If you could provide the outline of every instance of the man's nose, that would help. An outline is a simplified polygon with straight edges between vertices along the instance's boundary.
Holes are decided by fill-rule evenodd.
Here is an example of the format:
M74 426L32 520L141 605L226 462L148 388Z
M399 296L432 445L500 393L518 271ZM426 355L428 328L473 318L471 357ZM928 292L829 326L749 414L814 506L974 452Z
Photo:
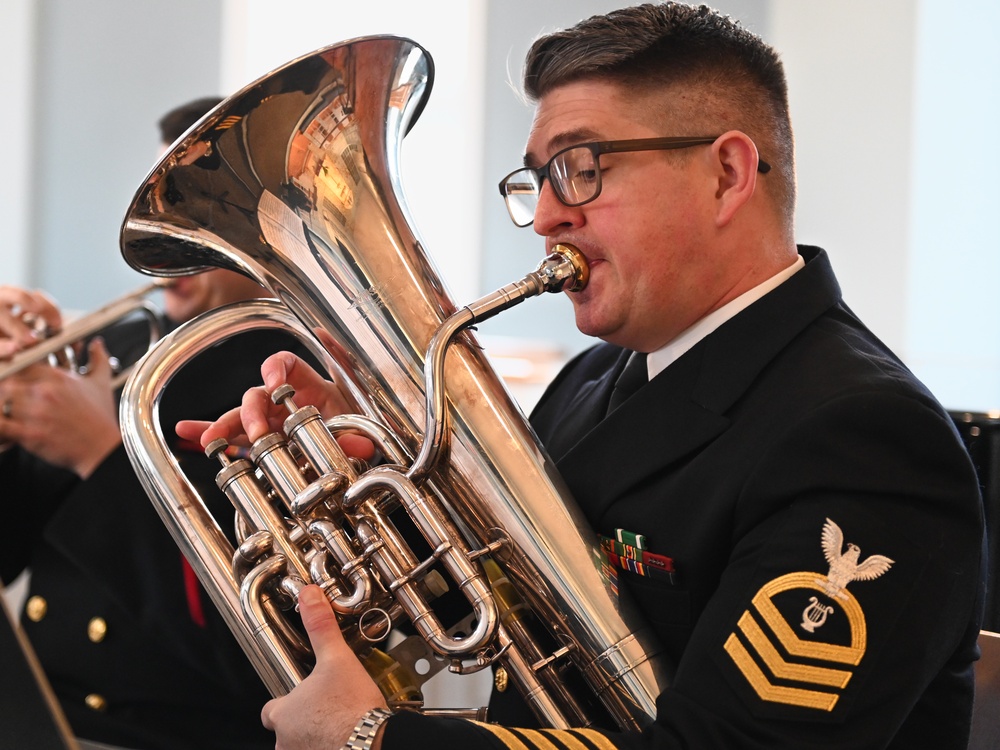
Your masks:
M535 232L542 236L551 236L564 229L577 226L582 222L582 214L581 207L571 207L567 206L559 200L549 181L545 180L541 186L535 211L533 226Z

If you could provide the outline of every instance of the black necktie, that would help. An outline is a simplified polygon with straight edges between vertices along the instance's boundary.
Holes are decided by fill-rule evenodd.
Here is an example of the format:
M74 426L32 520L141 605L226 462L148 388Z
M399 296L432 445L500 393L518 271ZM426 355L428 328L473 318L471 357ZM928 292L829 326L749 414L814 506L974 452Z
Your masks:
M647 357L645 353L634 352L631 356L615 384L608 407L607 414L612 412L641 387L648 382Z

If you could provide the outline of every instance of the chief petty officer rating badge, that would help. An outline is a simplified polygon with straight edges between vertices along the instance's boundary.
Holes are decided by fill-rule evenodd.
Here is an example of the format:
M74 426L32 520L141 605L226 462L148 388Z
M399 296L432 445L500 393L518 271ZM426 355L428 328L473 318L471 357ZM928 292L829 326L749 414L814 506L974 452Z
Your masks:
M725 650L761 700L828 711L832 711L853 673L851 669L859 664L866 650L867 636L865 617L858 602L846 588L852 581L870 581L886 573L894 561L882 555L872 555L861 561L861 549L849 542L845 549L843 532L833 520L827 519L822 531L822 548L830 570L825 576L814 572L798 572L785 575L766 583L753 598L752 605L739 619L737 629L726 639ZM828 619L840 613L845 617L849 636L846 643L837 643L819 638L801 637L796 630L813 635L828 625ZM774 600L787 593L802 597L800 621L789 622ZM808 590L819 592L823 597L808 594ZM789 656L784 657L776 644ZM790 600L785 596L786 610Z

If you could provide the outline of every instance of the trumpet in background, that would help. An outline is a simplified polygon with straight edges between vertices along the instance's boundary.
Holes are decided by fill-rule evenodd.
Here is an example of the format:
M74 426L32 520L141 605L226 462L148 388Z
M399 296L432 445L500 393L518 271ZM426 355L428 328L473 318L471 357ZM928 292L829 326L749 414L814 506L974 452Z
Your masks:
M113 325L139 313L146 319L149 329L149 341L147 350L157 342L163 333L160 309L147 298L165 285L162 280L144 286L125 295L92 312L77 318L59 331L39 330L44 337L38 344L17 354L8 362L0 364L0 381L8 378L37 363L47 361L51 364L83 373L87 370L79 361L77 353L80 345ZM127 378L134 363L124 366L114 356L111 363L115 373L112 384L115 389L121 386Z

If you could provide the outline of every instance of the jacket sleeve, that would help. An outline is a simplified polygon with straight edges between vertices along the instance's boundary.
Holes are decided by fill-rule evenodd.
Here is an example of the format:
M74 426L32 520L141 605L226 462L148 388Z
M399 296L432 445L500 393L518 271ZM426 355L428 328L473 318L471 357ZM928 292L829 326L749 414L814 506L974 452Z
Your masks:
M718 586L694 629L671 688L659 698L659 719L649 737L651 746L673 747L675 735L696 747L891 747L964 748L968 732L983 583L983 527L981 502L974 470L946 415L911 397L871 393L847 395L805 415L775 439L742 491L732 536L733 545Z
M31 553L46 524L80 480L72 473L50 465L15 446L0 454L0 521L0 580L8 583L15 579L28 565Z

